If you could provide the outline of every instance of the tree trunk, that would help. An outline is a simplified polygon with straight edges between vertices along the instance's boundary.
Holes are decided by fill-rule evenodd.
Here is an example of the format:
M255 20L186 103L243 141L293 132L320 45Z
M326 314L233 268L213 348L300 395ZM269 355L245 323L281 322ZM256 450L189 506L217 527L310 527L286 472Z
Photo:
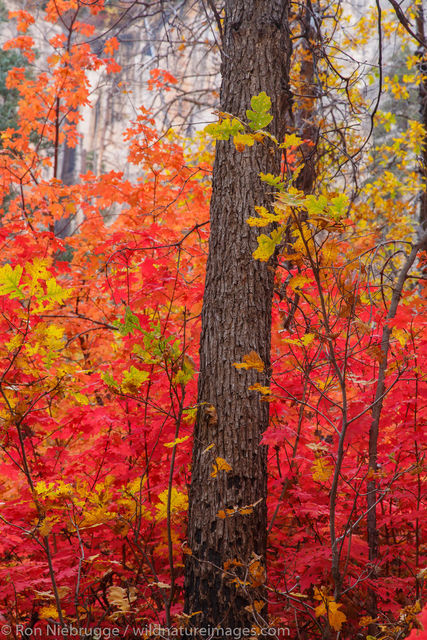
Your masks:
M193 555L187 556L186 577L186 611L190 614L201 612L190 619L196 626L250 627L255 619L245 608L258 597L255 586L261 584L266 551L266 448L258 444L268 423L268 403L261 401L259 392L247 390L255 381L268 386L270 373L270 343L274 266L254 260L252 254L257 245L259 230L249 227L245 220L253 214L254 206L271 204L271 187L266 188L259 178L259 172L280 173L280 154L268 144L257 144L238 153L232 142L217 142L211 205L211 233L203 307L198 400L199 408L195 428L189 511L188 543ZM288 80L291 49L288 22L289 0L225 0L221 100L221 110L243 118L253 96L264 90L271 98L273 121L268 129L278 138L283 137L290 106ZM264 372L238 370L233 365L252 351L257 352L265 364ZM253 512L245 515L237 514L221 519L217 514L222 510L254 504ZM225 459L233 469L212 474L216 457ZM239 567L232 565L224 574L224 564L234 560L243 564ZM232 571L246 583L246 587L232 581ZM251 575L258 568L258 579Z
M422 190L420 196L420 227L421 225L420 236L422 236L427 230L427 134L424 137L419 166L419 170L423 181ZM427 132L427 51L425 46L420 45L418 50L419 62L419 68L422 76L419 89L420 111L421 122ZM423 2L418 7L416 21L417 36L421 42L426 42ZM423 250L427 250L427 246L423 246Z
M317 112L317 99L318 89L316 79L317 56L316 47L321 47L320 26L320 20L317 16L320 12L317 7L317 3L310 0L306 0L305 4L300 9L300 23L303 36L300 42L299 58L301 62L301 71L299 75L299 85L298 90L299 96L295 97L294 116L297 135L304 139L298 150L302 157L303 167L296 180L296 187L307 194L312 193L315 183L316 177L317 147L319 135L319 130Z

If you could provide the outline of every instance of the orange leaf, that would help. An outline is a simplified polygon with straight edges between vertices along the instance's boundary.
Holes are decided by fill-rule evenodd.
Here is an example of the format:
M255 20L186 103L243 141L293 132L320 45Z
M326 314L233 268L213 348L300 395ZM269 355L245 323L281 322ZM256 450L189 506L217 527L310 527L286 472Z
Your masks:
M213 464L213 470L211 474L211 477L216 477L219 471L224 470L222 471L228 472L232 470L232 468L226 461L226 460L218 456Z
M243 363L233 363L233 366L238 369L254 369L260 372L264 372L264 363L256 351L252 351L248 354L243 356Z

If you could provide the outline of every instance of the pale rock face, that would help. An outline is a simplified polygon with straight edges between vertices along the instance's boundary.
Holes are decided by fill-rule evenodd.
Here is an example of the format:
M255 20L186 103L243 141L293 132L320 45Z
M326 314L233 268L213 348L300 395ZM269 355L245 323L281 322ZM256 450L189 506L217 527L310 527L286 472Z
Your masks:
M209 20L194 0L174 0L153 2L148 16L143 15L143 7L129 8L132 3L126 0L98 16L83 15L78 19L95 24L95 35L91 38L93 47L101 52L106 39L116 35L120 45L114 57L121 68L121 72L106 74L103 69L89 72L88 77L91 89L90 105L81 109L82 118L77 128L81 136L76 149L63 145L60 156L60 178L67 184L77 183L79 174L91 170L96 174L112 170L123 171L127 178L137 178L141 169L127 162L127 145L123 140L123 134L131 121L135 119L141 106L152 111L160 132L172 127L189 136L215 118L213 111L217 106L218 98L220 59L219 50L216 44L216 27L213 20ZM34 38L39 55L35 63L38 72L47 68L47 56L52 53L48 41L61 27L37 18L29 33ZM150 72L154 69L162 69L173 75L178 81L167 90L149 89ZM7 10L29 10L35 14L42 12L42 3L31 0L7 0ZM8 39L16 36L15 25L13 21L0 23L0 46Z

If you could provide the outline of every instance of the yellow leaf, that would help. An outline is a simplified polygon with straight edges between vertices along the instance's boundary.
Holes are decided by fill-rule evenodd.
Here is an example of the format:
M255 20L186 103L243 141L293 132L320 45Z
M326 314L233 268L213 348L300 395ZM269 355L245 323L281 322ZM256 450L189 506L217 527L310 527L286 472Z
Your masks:
M271 390L269 387L263 386L259 383L255 383L254 385L249 386L248 390L252 390L260 392L263 395L267 395L271 394Z
M170 505L170 509L171 513L175 513L180 511L184 511L188 509L188 499L187 495L181 492L172 487ZM160 501L156 506L157 513L155 518L158 520L167 519L168 489L166 489L158 496Z
M58 612L56 606L52 605L48 605L48 606L41 607L39 611L39 618L42 619L47 619L49 618L58 619Z
M18 264L14 269L8 264L7 264L0 268L0 295L7 295L11 298L17 298L21 299L25 297L25 294L21 288L20 283L23 271L22 267Z
M265 234L261 234L257 239L258 244L258 248L253 252L254 259L262 261L267 262L274 253L277 246L282 242L283 228L274 229L269 236Z
M405 346L405 345L408 340L409 336L405 330L403 329L398 329L395 327L393 327L392 334L398 341L402 347Z
M175 440L171 442L165 443L164 444L165 447L171 448L189 439L190 436L188 435L180 438L176 438Z
M41 536L44 537L48 536L52 528L51 523L50 523L45 519L44 519L38 530Z
M322 590L315 587L315 594L314 598L317 600L321 600L321 604L315 608L315 613L316 617L322 616L327 614L329 623L332 628L337 631L341 630L342 624L347 620L346 615L338 609L343 605L335 602L333 597L328 595Z
M320 456L314 463L311 468L312 474L314 480L320 482L324 482L328 480L333 473L333 469L329 462Z
M285 136L284 141L280 146L279 148L282 148L287 149L291 147L298 147L302 142L301 138L300 138L294 134L288 134L286 135Z
M346 615L338 609L343 605L337 603L333 600L328 603L328 617L329 623L335 631L340 631L343 623L347 620Z
M315 608L315 616L318 617L319 617L326 614L326 604L327 603L323 602Z
M258 587L264 584L266 577L266 573L265 568L258 558L249 564L249 574L251 582L251 587Z
M298 288L300 288L305 284L311 281L310 280L309 278L301 274L298 274L290 279L288 286L294 291Z
M301 343L305 346L306 346L312 343L315 337L315 335L311 333L306 333L301 339Z
M27 273L31 276L33 280L41 279L45 281L49 279L51 275L47 268L49 265L49 260L42 258L35 258L32 263L26 263L26 269Z
M301 346L306 346L312 343L315 337L315 335L310 333L306 333L301 339L283 338L281 339L287 344L291 344Z
M137 369L132 365L129 371L125 371L123 375L123 382L121 386L123 392L132 394L136 392L139 388L149 377L149 373L146 371L142 371Z
M253 136L249 134L246 134L238 133L234 136L233 137L233 141L235 146L238 151L243 151L246 145L247 146L253 146L253 145L255 141Z
M252 604L245 607L245 610L249 612L250 613L260 613L262 609L265 606L266 602L257 600L252 603Z
M260 357L255 351L251 351L251 352L243 357L243 363L233 363L233 366L238 369L254 369L260 372L264 371L264 363Z
M232 467L226 462L226 460L218 456L213 464L213 470L211 474L210 473L211 477L217 477L218 472L222 470L226 472L232 471Z
M75 393L73 393L71 394L74 399L76 400L79 405L88 405L91 403L90 402L87 396L79 392Z
M263 227L268 225L273 222L279 221L283 216L275 214L270 213L265 207L261 206L256 206L255 210L260 217L259 218L251 217L247 219L247 223L251 226Z
M127 590L121 587L117 586L110 586L107 590L107 597L109 604L114 606L118 608L121 612L125 613L130 611L130 606L136 599L136 589L133 587L131 587Z

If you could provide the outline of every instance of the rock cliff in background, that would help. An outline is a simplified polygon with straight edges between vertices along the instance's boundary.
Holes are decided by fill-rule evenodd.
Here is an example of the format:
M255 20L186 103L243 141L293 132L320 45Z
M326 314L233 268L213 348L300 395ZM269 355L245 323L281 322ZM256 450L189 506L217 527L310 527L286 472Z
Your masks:
M138 176L138 168L127 163L127 147L123 140L123 134L130 121L135 119L141 106L151 110L161 130L175 127L189 135L213 118L212 111L217 105L219 78L219 54L215 36L216 28L214 20L203 11L199 3L192 0L165 0L138 5L134 2L122 1L112 4L107 1L108 11L93 17L84 7L78 19L93 24L95 30L94 35L81 40L90 42L96 52L102 50L107 40L113 37L117 39L119 46L114 56L121 70L107 75L102 69L90 72L91 104L81 112L82 119L79 125L80 138L77 147L61 146L59 177L67 184L77 183L79 174L91 170L96 174L110 170L123 171L128 178ZM39 53L35 63L38 70L47 66L47 58L52 52L48 41L55 33L53 25L40 20L35 23L44 27L43 31L32 29L30 34L36 41ZM3 12L24 9L43 11L43 4L32 0L9 0ZM14 22L3 21L0 25L0 45L16 35ZM167 75L157 74L156 69L165 70ZM158 90L160 84L164 84L163 90Z

